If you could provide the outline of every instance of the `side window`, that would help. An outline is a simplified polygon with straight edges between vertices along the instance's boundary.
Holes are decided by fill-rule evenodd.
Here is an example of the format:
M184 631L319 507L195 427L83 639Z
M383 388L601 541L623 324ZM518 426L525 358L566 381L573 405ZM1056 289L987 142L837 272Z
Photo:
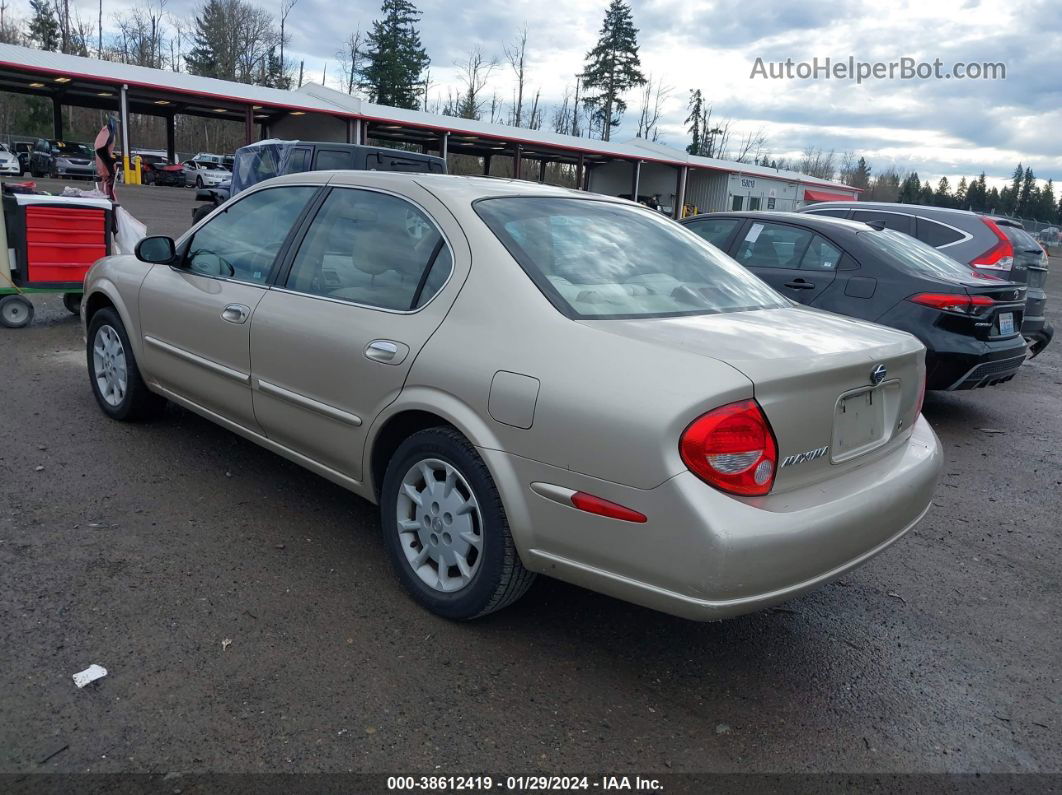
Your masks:
M922 218L916 218L916 237L931 246L940 247L960 240L964 237L962 233L950 227Z
M309 158L310 150L303 148L297 148L292 151L288 161L286 173L294 173L309 171Z
M857 221L865 222L870 221L879 221L887 228L907 234L913 234L913 218L908 215L890 212L881 212L869 210L853 210L851 218Z
M353 166L353 156L351 152L339 150L322 149L317 151L316 160L316 170L340 170L351 169Z
M748 267L787 268L795 269L800 267L800 263L813 236L811 232L800 228L778 224L756 222L751 225L734 256L737 261Z
M689 229L708 242L720 248L724 246L736 227L741 223L740 219L725 218L697 220L686 225Z
M379 308L408 311L424 304L441 288L452 267L452 260L440 233L423 212L405 200L381 193L356 189L337 188L330 193L312 222L293 262L286 284L288 289Z
M849 212L848 208L830 208L826 209L816 209L807 211L807 214L811 214L828 216L842 218L847 218Z
M749 197L749 211L757 211L760 209L761 201L760 197Z
M732 201L732 210L737 211L742 210L744 197L742 196L733 196Z
M265 284L281 246L298 216L317 188L306 185L260 190L234 203L196 232L189 247L185 260L186 267L193 272L203 275L227 278L258 284Z
M836 269L841 257L841 251L823 238L816 235L813 239L801 261L800 268L804 270L814 270L823 271Z

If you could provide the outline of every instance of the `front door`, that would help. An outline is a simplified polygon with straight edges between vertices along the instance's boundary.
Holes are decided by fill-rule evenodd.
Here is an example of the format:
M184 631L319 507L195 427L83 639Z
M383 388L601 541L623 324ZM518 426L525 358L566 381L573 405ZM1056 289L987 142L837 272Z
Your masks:
M835 246L809 230L788 224L752 220L732 245L732 257L788 298L804 304L813 304L833 280L841 253Z
M413 203L388 193L336 186L329 193L279 279L258 306L251 325L251 356L255 415L269 438L353 479L362 480L361 464L365 435L376 415L396 398L418 352L443 319L457 291L451 289L436 297L453 270L453 253L434 221Z
M287 186L253 192L233 203L193 233L191 239L180 244L181 260L177 266L154 266L142 284L140 294L140 314L143 339L142 369L150 382L225 419L256 430L250 391L250 320L265 292L275 260L301 211L317 188Z

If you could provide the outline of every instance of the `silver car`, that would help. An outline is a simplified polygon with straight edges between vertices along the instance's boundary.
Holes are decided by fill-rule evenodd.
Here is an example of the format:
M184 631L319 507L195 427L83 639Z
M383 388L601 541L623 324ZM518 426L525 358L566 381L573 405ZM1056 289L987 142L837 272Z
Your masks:
M227 180L231 179L231 172L218 163L193 159L182 163L185 176L185 184L199 188L216 186Z
M925 348L908 333L796 306L697 236L655 212L622 200L518 181L384 172L311 172L270 179L225 204L180 238L146 237L133 255L96 262L86 280L83 308L90 385L103 413L119 421L147 417L171 400L379 504L384 545L404 586L423 606L445 617L468 620L516 601L538 572L690 619L716 619L762 608L805 592L867 561L909 531L927 511L941 464L941 446L921 414Z

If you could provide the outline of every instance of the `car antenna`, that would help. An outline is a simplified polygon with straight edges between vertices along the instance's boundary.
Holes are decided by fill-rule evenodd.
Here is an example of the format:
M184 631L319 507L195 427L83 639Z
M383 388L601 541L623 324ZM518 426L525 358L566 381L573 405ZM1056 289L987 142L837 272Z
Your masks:
M882 231L886 228L884 223L885 222L879 219L874 219L863 222L868 226L877 231Z

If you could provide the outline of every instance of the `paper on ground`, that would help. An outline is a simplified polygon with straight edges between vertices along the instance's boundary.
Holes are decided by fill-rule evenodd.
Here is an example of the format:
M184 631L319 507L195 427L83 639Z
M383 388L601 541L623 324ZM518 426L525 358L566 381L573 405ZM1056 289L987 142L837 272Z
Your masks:
M107 670L103 667L97 664L92 664L86 670L73 674L73 679L77 687L81 688L90 683L107 675Z

